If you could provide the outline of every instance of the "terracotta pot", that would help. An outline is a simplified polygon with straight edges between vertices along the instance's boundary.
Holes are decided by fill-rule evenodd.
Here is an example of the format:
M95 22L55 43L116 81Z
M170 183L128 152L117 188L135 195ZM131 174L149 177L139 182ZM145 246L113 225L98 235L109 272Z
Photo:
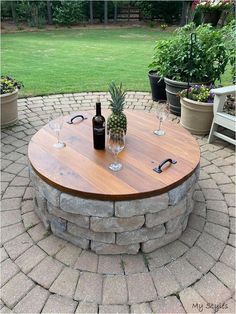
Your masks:
M191 133L193 134L200 135L205 135L209 134L213 118L213 103L210 103L200 102L181 97L180 99L181 107L181 117L180 124Z
M1 97L1 128L7 127L12 125L16 123L18 120L18 112L17 103L18 93L18 89L13 92L8 94L2 94Z

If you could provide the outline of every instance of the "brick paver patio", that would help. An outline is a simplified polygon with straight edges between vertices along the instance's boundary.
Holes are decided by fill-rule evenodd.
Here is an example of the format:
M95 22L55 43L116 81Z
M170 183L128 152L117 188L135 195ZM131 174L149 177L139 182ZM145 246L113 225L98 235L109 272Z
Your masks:
M186 230L180 239L149 254L133 256L99 256L94 253L83 250L56 237L45 230L34 212L33 199L34 193L28 177L27 162L27 145L32 135L46 123L49 113L60 108L66 114L76 111L94 109L95 101L98 93L82 93L19 99L19 121L16 126L2 130L2 197L1 220L2 231L1 238L1 313L72 313L105 313L231 313L235 313L235 216L235 158L234 147L222 141L217 141L213 144L207 144L207 137L197 137L201 150L201 168L200 177L195 194L195 207ZM146 110L155 112L155 106L148 93L130 92L127 97L127 107L136 110ZM103 108L108 106L107 93L100 93ZM175 116L169 118L178 122Z

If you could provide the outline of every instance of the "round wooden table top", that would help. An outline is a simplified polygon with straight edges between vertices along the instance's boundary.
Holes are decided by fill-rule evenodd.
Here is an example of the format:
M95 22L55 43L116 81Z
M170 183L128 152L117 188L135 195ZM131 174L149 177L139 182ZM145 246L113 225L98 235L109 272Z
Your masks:
M60 136L66 144L65 148L59 149L52 147L56 140L56 135L47 124L33 136L29 144L28 153L29 160L33 168L42 179L52 186L66 193L86 198L106 200L128 200L149 197L161 194L179 185L193 173L200 161L200 152L198 143L190 133L180 126L172 122L167 121L163 122L163 128L167 133L163 136L157 136L153 132L158 127L158 121L154 113L149 113L141 111L132 111L126 110L126 114L128 123L125 148L119 155L119 159L124 168L118 172L111 171L108 167L113 160L113 155L108 149L101 151L93 149L92 122L94 111L78 112L89 119L82 121L78 120L73 124L65 123L75 115L64 116L64 124ZM163 172L159 174L152 170L167 158L175 159L178 163L163 167ZM106 119L110 113L110 110L102 110L102 114Z

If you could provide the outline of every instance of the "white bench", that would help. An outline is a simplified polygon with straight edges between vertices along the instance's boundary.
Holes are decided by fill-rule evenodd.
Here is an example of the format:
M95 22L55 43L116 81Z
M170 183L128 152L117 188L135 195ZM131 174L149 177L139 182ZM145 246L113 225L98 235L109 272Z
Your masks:
M214 137L217 137L229 142L230 143L234 145L236 145L236 140L218 131L218 126L221 126L234 132L235 132L236 121L236 117L225 112L223 112L223 109L225 101L227 95L230 95L235 94L236 89L234 85L230 86L224 87L221 88L213 89L210 91L215 94L214 99L214 104L213 108L214 114L213 120L210 132L209 134L208 143L210 143L213 141Z

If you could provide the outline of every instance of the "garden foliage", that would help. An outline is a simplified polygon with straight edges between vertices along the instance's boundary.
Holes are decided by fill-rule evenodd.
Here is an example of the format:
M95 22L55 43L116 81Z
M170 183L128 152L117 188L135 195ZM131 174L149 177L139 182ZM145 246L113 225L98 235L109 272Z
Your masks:
M187 90L187 89L183 90L180 94L182 97L186 97L189 99L196 101L209 103L213 103L214 99L214 95L211 91L212 87L213 88L215 87L211 85L210 86L198 85L194 85Z
M71 25L76 24L85 20L84 7L85 2L81 1L61 1L61 4L57 6L56 7L53 14L53 21L58 24L61 25Z
M153 61L150 66L150 68L156 70L160 76L165 77L179 81L187 82L189 77L191 82L206 83L214 82L215 80L220 79L221 74L223 74L229 58L223 36L222 32L213 28L209 24L201 25L196 28L194 24L190 23L184 27L177 29L175 36L173 38L165 40L161 40L157 42L154 51ZM190 60L190 35L193 31L196 35L196 40L192 48L192 56Z
M17 81L13 78L9 76L1 76L0 84L1 90L0 94L6 94L14 92L17 89L19 89L24 86L23 85L22 83Z
M72 1L64 0L59 1L55 0L43 0L39 1L35 0L32 1L24 0L11 1L5 0L1 1L2 19L7 18L12 18L17 23L26 22L31 26L37 26L41 23L46 23L49 19L49 14L54 17L54 23L64 25L72 25L85 20L89 20L90 16L89 11L90 1L80 0L76 0ZM171 7L167 1L134 1L107 1L108 7L108 18L115 19L115 7L120 11L122 7L139 7L141 18L145 20L151 20L158 19L170 24L178 22L181 14L182 2L180 1L171 1ZM92 1L93 13L93 18L102 22L104 19L104 1Z

